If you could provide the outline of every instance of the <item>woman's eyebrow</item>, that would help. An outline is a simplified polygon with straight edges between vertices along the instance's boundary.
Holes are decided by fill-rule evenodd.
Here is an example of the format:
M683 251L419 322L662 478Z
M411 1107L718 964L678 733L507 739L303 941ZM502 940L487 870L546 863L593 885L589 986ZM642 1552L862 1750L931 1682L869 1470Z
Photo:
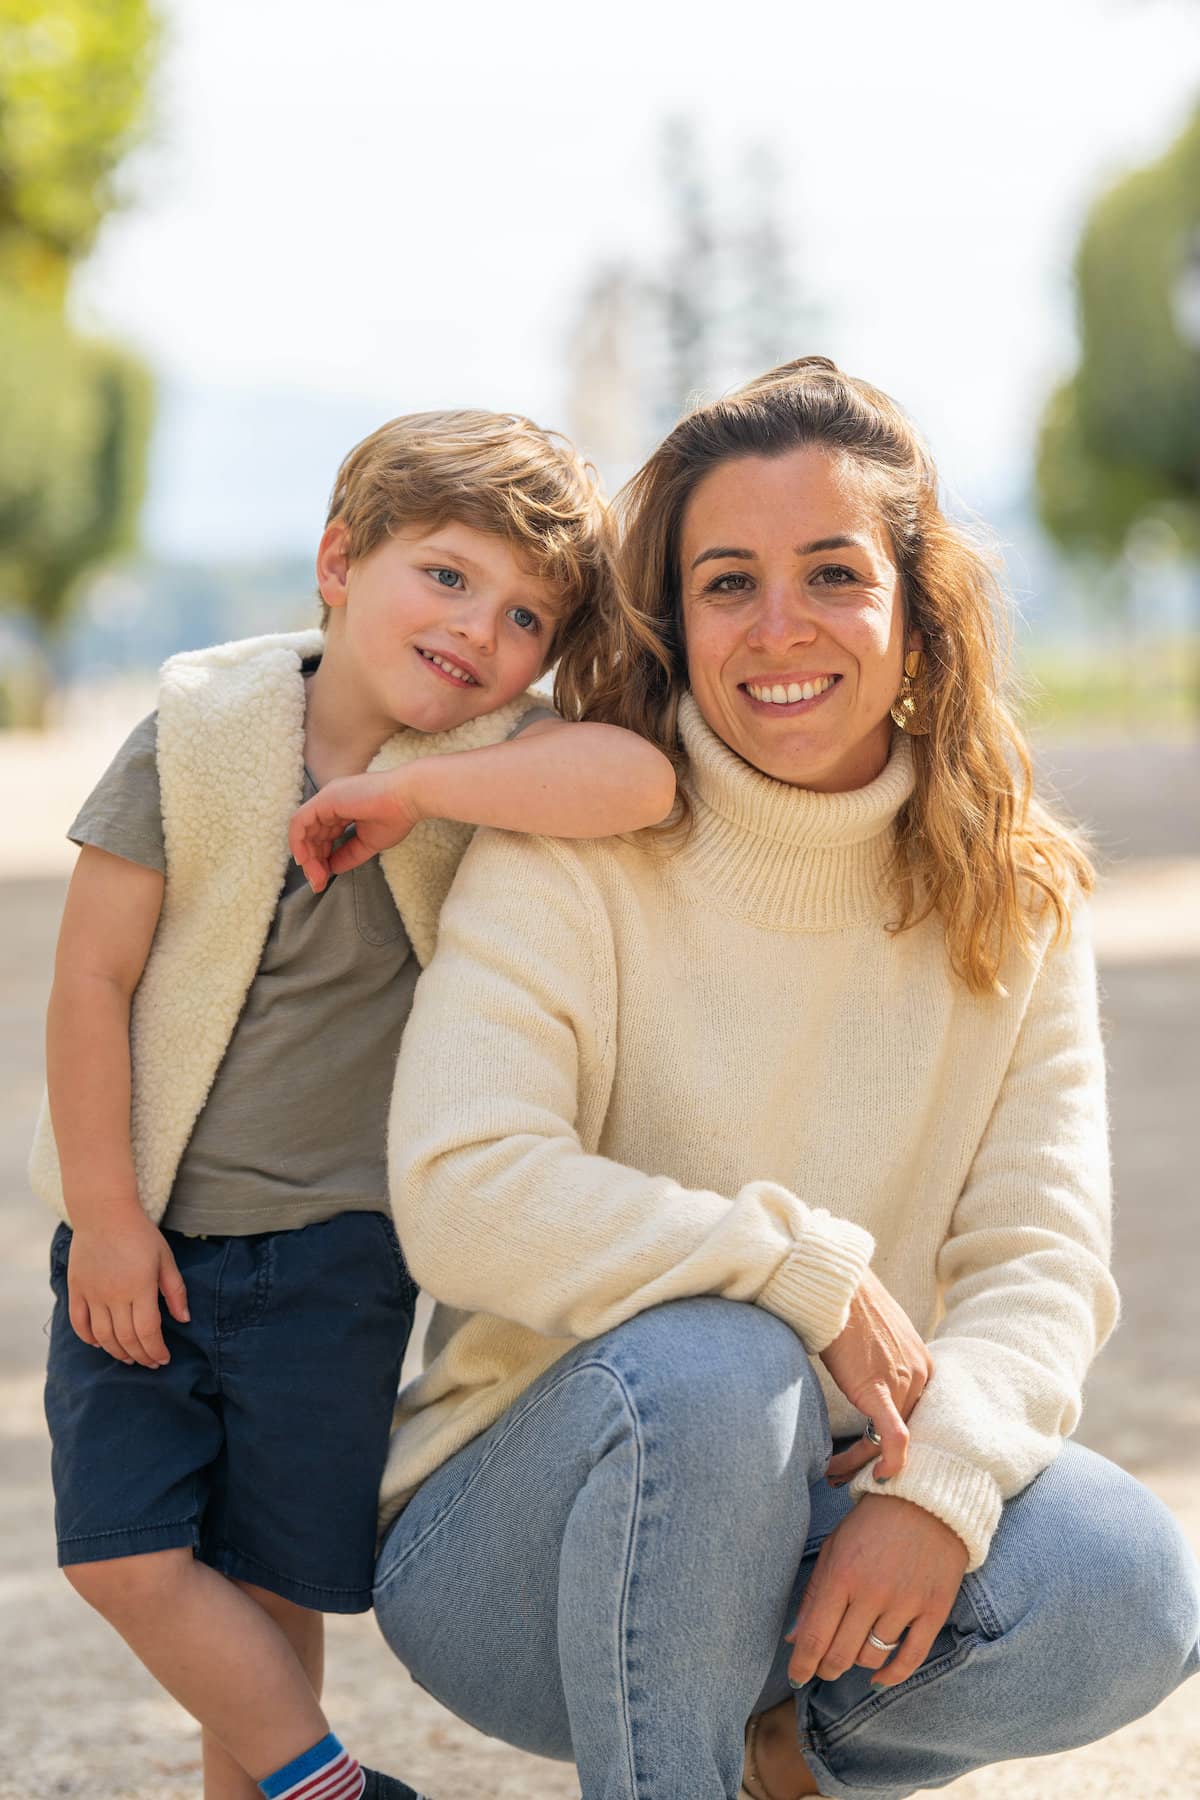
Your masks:
M795 553L802 556L835 549L846 548L858 549L865 552L869 552L869 546L861 537L841 534L815 540L797 547Z
M859 536L839 534L817 539L795 547L794 554L804 556L820 552L844 548L856 549L868 553L870 546ZM723 559L756 560L757 553L751 549L719 546L709 548L701 552L690 565L693 570L706 561Z
M725 547L711 547L701 552L690 565L692 570L708 560L729 559L754 560L757 554L751 549Z

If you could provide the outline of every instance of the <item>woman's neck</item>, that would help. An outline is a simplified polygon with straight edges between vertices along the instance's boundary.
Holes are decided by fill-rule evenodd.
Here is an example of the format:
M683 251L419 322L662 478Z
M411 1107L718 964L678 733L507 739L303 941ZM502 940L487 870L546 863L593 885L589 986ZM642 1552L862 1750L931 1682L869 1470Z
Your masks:
M729 909L769 926L826 928L857 921L887 909L894 852L893 822L913 789L911 745L897 732L889 759L877 778L862 788L839 794L817 793L777 781L749 765L712 732L689 694L680 705L680 730L690 765L685 780L695 813L691 837L680 854L691 873L715 888Z

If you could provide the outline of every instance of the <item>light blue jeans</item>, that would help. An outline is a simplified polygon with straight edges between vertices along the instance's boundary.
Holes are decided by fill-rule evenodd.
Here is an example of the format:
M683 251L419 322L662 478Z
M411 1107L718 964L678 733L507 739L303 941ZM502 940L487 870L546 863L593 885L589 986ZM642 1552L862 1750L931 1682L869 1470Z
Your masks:
M387 1534L377 1565L376 1608L385 1639L421 1685L479 1730L543 1755L576 1762L584 1800L727 1800L739 1790L746 1719L788 1695L786 1633L821 1543L850 1503L822 1479L830 1444L824 1404L806 1355L789 1328L754 1306L707 1297L658 1307L562 1357L492 1426L428 1479ZM1077 1746L1102 1736L1151 1709L1197 1667L1198 1571L1169 1512L1130 1476L1084 1449L1071 1447L1005 1509L985 1566L967 1578L925 1665L899 1689L872 1691L864 1668L795 1692L799 1741L824 1794L890 1800L949 1782L975 1766Z

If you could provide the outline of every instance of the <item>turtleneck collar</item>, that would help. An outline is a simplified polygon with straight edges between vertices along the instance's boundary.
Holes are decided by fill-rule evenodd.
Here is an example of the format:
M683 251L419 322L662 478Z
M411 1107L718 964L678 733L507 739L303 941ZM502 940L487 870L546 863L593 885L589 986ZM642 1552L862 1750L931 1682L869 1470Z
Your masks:
M911 745L902 732L895 732L889 760L878 777L862 789L836 794L818 793L773 779L748 764L710 729L690 692L682 700L679 715L680 732L690 765L684 779L695 809L693 831L678 856L689 873L714 890L726 909L766 927L832 929L887 915L894 820L914 786Z

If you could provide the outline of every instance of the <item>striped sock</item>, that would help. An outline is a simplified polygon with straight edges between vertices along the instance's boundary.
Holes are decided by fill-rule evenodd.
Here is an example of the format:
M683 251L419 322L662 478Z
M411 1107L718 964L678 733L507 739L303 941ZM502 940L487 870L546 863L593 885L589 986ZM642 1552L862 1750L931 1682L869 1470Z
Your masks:
M260 1781L258 1785L267 1800L360 1800L364 1789L365 1779L359 1763L342 1745L336 1735L330 1733L307 1751Z

